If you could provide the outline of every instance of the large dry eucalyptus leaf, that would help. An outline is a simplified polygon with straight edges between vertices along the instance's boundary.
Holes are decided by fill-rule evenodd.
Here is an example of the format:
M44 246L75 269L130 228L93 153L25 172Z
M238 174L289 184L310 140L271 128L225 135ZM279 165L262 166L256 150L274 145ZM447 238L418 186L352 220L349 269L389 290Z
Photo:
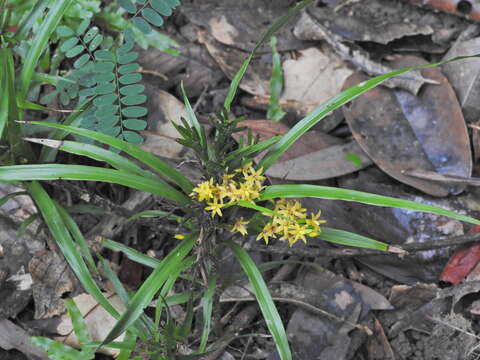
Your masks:
M284 83L284 90L280 99L285 101L294 100L303 104L304 114L305 115L341 91L342 85L345 80L353 71L334 53L330 47L324 45L321 47L312 47L304 50L300 50L295 58L290 59L283 61Z
M427 9L420 9L404 1L378 0L369 0L367 7L364 1L329 0L321 2L324 6L311 6L306 10L310 15L323 24L331 31L353 41L361 41L376 42L382 44L387 44L394 40L408 36L423 35L431 35L434 42L444 42L448 40L458 31L467 26L467 22L463 19L442 13L434 13ZM302 40L319 40L306 36L302 36ZM308 34L308 27L303 27L305 34Z
M468 133L462 113L454 92L450 85L439 69L426 69L421 72L426 77L436 80L441 85L425 85L417 97L403 90L391 90L384 87L378 87L355 99L351 104L344 107L344 113L353 135L363 149L380 168L396 179L433 196L446 196L450 193L457 194L464 190L465 185L435 182L404 175L403 170L420 170L435 171L439 173L467 177L471 176L472 164ZM412 57L405 57L394 62L398 68L423 63L423 60ZM368 79L365 75L357 72L346 81L344 89Z
M214 39L223 44L248 52L252 51L255 46L260 39L262 34L267 31L272 24L281 17L285 15L294 2L290 0L250 0L239 2L236 0L208 0L191 6L185 5L179 9L193 24L206 28ZM292 28L295 23L295 19L294 19L279 29L277 33L278 39L278 47L280 51L284 51L301 48L305 45L293 36ZM260 48L260 52L264 52L268 53L271 51L267 42Z
M307 153L291 160L279 161L275 163L267 170L266 174L272 177L298 181L311 181L332 178L355 172L364 168L372 164L370 159L361 148L356 141L351 141L343 144L332 145L323 149ZM355 162L359 159L359 163Z
M317 180L330 178L339 176L354 172L371 164L371 161L355 141L345 143L340 139L318 131L310 131L305 134L284 153L281 158L266 171L266 175L287 180ZM264 140L277 135L283 135L288 132L289 128L284 124L267 120L247 120L239 123L239 126L244 126L251 130L254 136L258 135L260 140ZM236 139L247 134L247 130L234 134ZM351 161L352 157L360 160L361 164Z
M175 141L180 136L171 122L181 123L181 118L188 118L183 104L176 97L162 90L158 90L148 85L147 90L149 100L148 105L149 110L148 115L148 130L141 132L145 139L144 143L141 146L141 148L158 156L174 159L182 159L182 154L185 150L184 146Z
M248 57L249 53L225 45L217 41L205 31L200 31L198 34L199 41L205 45L208 51L218 64L221 69L229 79L232 79L241 67L244 60ZM271 60L267 59L264 60L255 58L250 64L243 79L240 83L239 87L243 90L251 94L263 97L269 95L269 84L271 73Z
M471 122L479 120L480 116L480 58L472 58L459 61L450 62L442 66L442 70L449 80L456 93L462 108L465 120ZM444 59L450 59L459 56L475 55L480 53L480 37L457 43L452 47L444 57Z

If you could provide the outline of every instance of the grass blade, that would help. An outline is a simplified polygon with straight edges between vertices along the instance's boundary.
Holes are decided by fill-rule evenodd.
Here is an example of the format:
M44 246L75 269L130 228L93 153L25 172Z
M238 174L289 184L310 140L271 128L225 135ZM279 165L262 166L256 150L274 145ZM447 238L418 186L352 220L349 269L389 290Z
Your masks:
M248 57L243 63L239 70L235 75L231 83L224 102L224 108L228 114L231 108L231 105L238 89L239 84L245 74L248 67L256 52L260 46L285 24L296 14L302 9L311 3L314 0L304 0L288 10L287 14L283 16L274 22L266 32L265 32Z
M161 264L160 260L151 257L140 252L125 245L109 239L104 239L102 242L103 247L116 252L121 252L126 255L129 259L133 261L152 268L155 268Z
M78 165L52 164L42 164L38 165L21 165L0 167L0 181L19 181L42 180L54 180L58 179L71 180L96 181L100 181L122 185L151 193L182 204L186 204L191 202L190 198L159 179L155 180L148 178L116 170L90 166Z
M181 89L188 120L191 127L195 129L198 135L200 141L200 145L202 149L206 152L207 147L207 143L205 131L204 127L200 124L193 110L189 101L182 82L181 85Z
M369 90L379 85L386 80L393 77L407 73L413 70L428 68L438 66L453 61L475 57L480 57L480 55L473 55L471 56L462 56L447 60L430 64L408 67L375 77L347 89L334 96L318 107L293 127L283 136L281 140L274 145L260 162L259 166L267 169L301 136L317 123L328 115L334 110L359 96Z
M87 137L116 148L123 151L151 168L162 176L170 180L182 188L182 189L186 194L190 194L193 188L193 184L184 175L162 160L148 152L143 150L137 146L111 136L99 133L89 130L76 127L58 124L33 121L28 123L45 126L61 130L67 132Z
M40 0L38 0L30 11L28 15L22 21L15 32L14 39L21 40L26 37L28 32L33 26L35 22L40 18L47 5L47 2Z
M105 162L118 170L132 173L138 175L153 178L151 179L156 179L159 177L143 169L132 161L114 152L95 145L72 141L29 138L25 138L25 140L64 151L70 153L91 158L95 160Z
M389 251L389 245L385 243L366 237L353 233L341 230L326 227L322 227L320 235L318 237L323 240L334 243L344 245L371 249L385 251Z
M131 300L127 309L114 327L103 341L104 344L112 341L129 328L138 318L142 314L144 309L151 301L155 295L171 275L175 273L185 257L186 257L193 247L195 238L194 235L189 235L174 249L167 255L144 282Z
M130 299L130 297L117 275L111 268L108 263L103 257L99 256L100 261L102 266L103 272L110 282L111 282L116 293L118 295L125 306L128 306ZM140 330L139 331L140 336L145 340L149 337L154 335L156 331L153 322L143 313L135 323L135 327Z
M20 76L20 88L19 99L26 99L26 95L28 91L30 83L33 78L33 74L39 59L48 44L48 42L68 7L73 3L73 0L61 0L53 2L55 3L50 9L46 18L40 27L40 29L32 40L30 49L25 57L24 62Z
M60 215L54 202L38 182L32 182L27 184L27 188L32 197L50 232L56 241L65 258L71 269L75 274L86 291L95 298L96 301L110 313L113 317L117 318L121 315L117 311L108 301L98 287L81 256L78 252L74 242L69 232Z
M0 104L0 109L3 109L0 112L0 139L1 139L9 117L9 94L7 90L8 88L8 78L6 75L8 70L7 65L3 56L3 54L0 54L0 87L1 91ZM4 52L3 48L0 52Z
M76 108L74 112L70 113L63 122L63 126L75 126L79 125L82 119L81 115L91 107L92 105L93 98L90 99L81 104ZM41 163L47 163L54 162L57 154L58 150L53 148L47 147L43 147L40 154L39 161ZM62 140L70 133L61 129L54 129L48 136L49 139L54 140Z
M480 225L480 221L470 217L466 216L444 209L427 204L423 204L408 200L399 199L391 197L369 193L353 190L332 187L312 185L295 185L275 185L267 187L262 194L261 200L267 200L275 198L306 197L314 197L326 199L337 200L351 201L370 205L392 207L408 210L412 210L441 215L474 224Z
M272 35L270 44L272 49L272 71L270 83L270 99L268 107L267 115L267 119L277 122L281 120L284 117L285 113L279 105L279 103L283 88L283 76L281 60L280 55L277 49L277 38Z
M82 346L91 342L92 340L86 324L80 311L72 299L67 299L64 303L67 310L73 326L74 332L78 340L78 343Z
M34 345L42 349L47 352L51 359L58 359L81 360L85 360L93 358L91 357L84 357L82 353L74 349L69 346L57 341L55 341L45 337L34 336L30 339Z
M88 244L78 226L66 210L54 201L58 211L65 225L75 241L79 248L81 254L87 263L89 270L96 273L98 272L92 255L91 254Z
M127 223L128 222L144 217L147 218L160 217L164 217L165 219L172 220L177 220L181 218L182 217L160 210L144 210L146 211L139 212L127 219Z
M252 286L263 316L276 344L281 360L292 360L292 355L289 346L287 336L282 322L275 305L272 299L267 286L259 270L247 252L241 247L232 241L228 241L227 244L232 250L239 261L244 271L247 275Z
M254 157L259 153L267 149L273 145L281 139L281 136L277 135L256 144L246 146L233 151L229 153L225 159L225 163L231 161L236 158L249 157Z
M213 304L213 298L216 288L216 278L212 273L208 283L208 287L202 299L203 313L203 329L200 343L199 348L199 352L201 353L205 352L208 339L210 333L212 316Z

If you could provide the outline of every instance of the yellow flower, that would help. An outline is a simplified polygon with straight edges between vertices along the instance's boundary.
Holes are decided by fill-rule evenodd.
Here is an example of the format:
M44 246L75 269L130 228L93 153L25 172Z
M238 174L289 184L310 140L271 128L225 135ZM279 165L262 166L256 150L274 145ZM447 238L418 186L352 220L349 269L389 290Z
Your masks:
M273 224L271 223L267 223L264 227L262 231L262 232L259 233L256 239L257 240L264 239L265 243L268 244L269 240L270 237L275 238L276 238L275 232L275 228Z
M232 227L231 226L230 232L239 232L243 235L247 235L247 230L246 225L250 222L246 220L242 220L245 218L241 217L240 217Z
M176 239L183 240L185 237L185 235L181 234L177 234L173 237Z
M257 183L260 185L265 179L264 175L263 177L262 175L263 171L263 167L262 166L259 170L255 170L252 166L247 172L243 172L244 176L246 182Z
M278 211L282 214L284 214L292 218L295 218L302 219L306 218L306 209L302 207L300 202L295 200L296 201L287 201L285 209Z
M208 202L208 205L210 206L205 207L205 210L211 211L211 214L213 218L217 213L220 217L223 215L221 211L221 208L225 205L222 203L217 201L219 200L214 198L212 202Z
M250 184L246 183L240 183L239 186L236 191L236 196L239 200L250 201L254 200L260 197L260 193L253 188L252 188Z
M197 193L197 197L199 201L203 201L205 200L207 201L213 198L216 188L213 183L213 178L209 179L211 180L205 181L197 185L192 191L191 197L192 196L196 195L193 193Z
M302 240L305 244L307 242L305 234L306 236L310 231L308 228L297 223L295 223L290 227L288 241L290 246L294 245L298 240Z
M311 229L311 233L309 235L310 237L314 237L319 235L320 233L320 225L326 222L325 220L319 220L320 214L321 216L321 212L320 210L315 214L311 213L311 217L310 219L306 219L305 222L308 227L309 225Z

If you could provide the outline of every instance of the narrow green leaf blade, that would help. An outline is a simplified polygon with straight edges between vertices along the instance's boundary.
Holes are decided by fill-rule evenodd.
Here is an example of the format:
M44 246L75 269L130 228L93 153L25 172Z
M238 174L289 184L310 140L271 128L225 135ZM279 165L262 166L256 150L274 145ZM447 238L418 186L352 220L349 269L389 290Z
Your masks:
M206 150L207 148L207 144L205 131L203 127L198 120L189 101L182 82L181 85L181 89L183 97L184 103L186 109L187 115L188 120L190 124L196 131L199 137L200 141L201 148Z
M91 337L88 330L87 326L80 311L72 299L67 299L64 303L66 307L74 329L74 331L80 345L85 345L92 341Z
M116 309L111 305L102 293L93 279L88 269L81 256L78 252L70 234L61 217L57 210L57 206L38 182L32 182L27 184L27 188L33 199L49 230L59 246L67 262L87 292L94 297L96 301L110 313L113 317L117 318L120 316Z
M69 180L100 181L117 184L148 192L182 204L188 204L191 200L187 196L172 187L160 179L152 179L148 177L144 177L117 170L103 168L91 166L77 165L53 164L42 164L38 165L21 165L0 167L0 181L21 181L44 180L55 180L60 179Z
M190 194L193 188L193 184L185 176L165 162L148 152L143 150L137 146L113 137L93 131L76 127L58 124L42 122L29 122L32 124L40 125L57 129L83 136L87 137L106 144L121 150L147 165L162 176L169 179L182 188L186 194Z
M203 329L200 343L199 348L199 352L201 353L205 352L208 339L210 332L212 320L213 301L213 297L216 289L216 277L212 275L211 276L208 282L208 287L202 299L203 315Z
M282 360L292 360L292 355L289 346L287 336L282 321L270 294L267 286L259 270L247 252L241 247L232 241L228 241L227 244L232 250L239 261L253 288L259 305L267 326L274 339L278 351Z
M431 205L419 203L413 201L394 198L386 196L346 189L333 187L310 185L295 185L278 185L268 186L263 192L261 196L261 200L267 200L276 198L305 197L314 197L326 199L352 201L377 206L383 206L392 207L409 210L420 211L449 217L470 223L480 225L480 221L473 218Z
M312 2L314 0L304 0L299 3L290 9L289 9L287 14L283 16L272 24L268 30L263 34L261 38L257 43L252 51L248 57L243 63L239 70L235 75L231 83L226 97L224 101L224 108L228 114L231 108L231 105L238 89L238 87L245 74L250 63L255 55L258 48L280 28L292 18L296 14L302 9Z
M20 88L19 97L25 99L29 88L30 83L33 78L33 74L40 58L46 47L51 36L59 23L65 12L73 2L73 0L60 0L55 2L50 9L46 18L32 40L32 44L24 61L20 75Z
M117 323L104 340L103 343L111 342L128 329L131 324L133 324L143 312L144 308L151 302L157 292L163 285L170 275L174 274L184 259L193 248L195 237L194 235L189 235L163 259L148 278L147 278L131 300L127 309Z
M320 235L318 237L323 240L334 243L344 245L371 249L384 251L388 251L389 245L385 243L363 236L353 233L341 230L325 227L322 226Z

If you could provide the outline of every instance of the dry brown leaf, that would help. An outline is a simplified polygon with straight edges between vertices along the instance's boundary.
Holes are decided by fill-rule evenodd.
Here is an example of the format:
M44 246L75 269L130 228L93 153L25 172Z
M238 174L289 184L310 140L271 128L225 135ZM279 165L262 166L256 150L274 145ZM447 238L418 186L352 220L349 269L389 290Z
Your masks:
M284 80L284 90L281 97L283 101L294 100L303 103L306 113L310 112L315 108L327 100L341 91L342 85L346 78L351 75L353 71L327 46L323 46L320 48L313 47L299 51L299 56L294 59L288 59L283 62Z
M215 60L228 78L232 79L240 68L243 62L249 54L235 48L231 48L217 41L205 31L199 31L198 34L199 41L205 45L210 54ZM239 87L243 90L251 94L266 97L269 93L269 85L271 70L271 63L253 59L245 74L243 79L240 83Z
M371 164L370 160L360 147L353 141L345 144L341 139L316 131L309 131L304 135L287 150L278 161L267 170L266 175L287 180L319 180L343 175L357 171ZM261 141L276 135L283 135L288 132L289 128L285 124L266 120L247 120L239 123L239 126L245 126L250 129L255 136L258 135ZM355 155L361 160L362 165L358 166L348 159L348 155ZM236 139L247 134L246 130L233 135ZM258 160L263 156L259 155Z
M183 145L179 144L175 139L180 137L172 122L181 124L181 118L188 118L183 104L176 97L162 90L157 90L149 89L149 101L148 130L141 132L146 141L141 145L141 148L158 156L174 159L182 159L182 153L185 149Z
M378 87L359 97L343 108L344 113L353 135L363 149L378 166L391 176L428 194L435 196L445 196L450 193L457 194L465 188L465 184L452 184L435 182L404 175L402 171L413 169L436 171L446 174L467 177L471 175L472 164L469 139L466 126L457 100L453 90L447 80L438 69L425 69L421 71L427 77L438 81L441 85L426 85L417 97L405 91L388 89L384 87ZM398 59L395 63L397 68L424 63L420 58L406 57ZM365 75L358 73L351 76L344 85L344 89L368 79Z
M462 108L466 120L471 122L480 120L480 104L478 100L480 96L480 59L476 58L472 58L448 63L442 66L442 72L446 75L455 91ZM475 55L480 53L480 37L472 39L454 44L443 59L450 59L459 56Z
M93 341L103 341L118 321L112 316L102 307L97 303L93 297L87 294L82 294L72 298L84 318L86 325ZM72 322L67 312L62 317L60 323L57 328L57 333L61 336L55 337L55 340L60 341L70 346L78 348L79 344L74 332ZM117 295L111 294L104 294L110 303L117 311L121 313L125 310L125 306ZM101 352L114 356L118 355L120 350L109 348L102 348ZM115 340L122 341L124 337L124 333Z

